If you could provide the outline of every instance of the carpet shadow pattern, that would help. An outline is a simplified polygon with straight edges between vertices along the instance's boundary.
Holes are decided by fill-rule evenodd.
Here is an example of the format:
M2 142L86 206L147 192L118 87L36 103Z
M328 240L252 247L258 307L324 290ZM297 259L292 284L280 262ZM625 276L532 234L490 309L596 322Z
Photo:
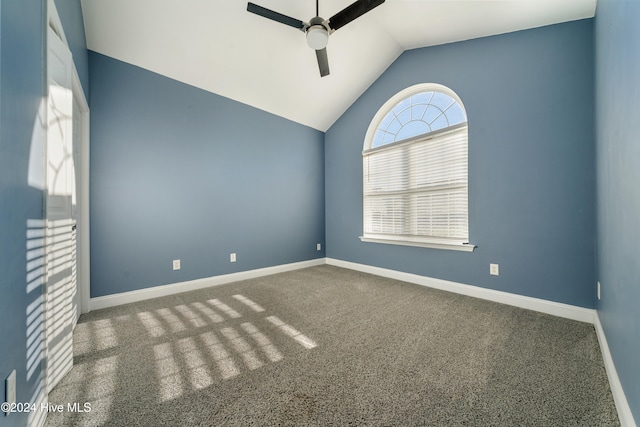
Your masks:
M74 368L49 395L51 404L89 403L90 411L49 413L46 426L224 426L269 425L528 426L615 426L619 423L593 325L335 267L324 265L91 312L82 316L74 334Z

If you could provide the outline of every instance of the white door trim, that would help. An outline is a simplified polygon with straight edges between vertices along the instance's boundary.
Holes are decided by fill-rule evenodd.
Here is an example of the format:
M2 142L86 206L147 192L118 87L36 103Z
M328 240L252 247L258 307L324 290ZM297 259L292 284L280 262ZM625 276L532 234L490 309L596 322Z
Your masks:
M90 242L89 181L90 159L89 155L90 143L90 112L76 68L74 63L72 70L73 95L80 108L80 117L78 117L81 129L80 142L80 166L76 178L80 184L78 198L79 202L77 224L78 230L78 256L77 261L79 289L81 293L81 305L79 308L82 313L89 313L90 289Z

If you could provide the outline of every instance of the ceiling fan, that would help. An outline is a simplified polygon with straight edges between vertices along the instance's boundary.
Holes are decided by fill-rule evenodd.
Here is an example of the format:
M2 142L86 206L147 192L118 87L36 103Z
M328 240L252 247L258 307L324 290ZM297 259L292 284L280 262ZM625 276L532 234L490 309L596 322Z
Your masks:
M386 0L358 0L326 20L319 16L319 0L316 0L316 16L310 19L308 23L282 14L249 2L247 7L247 11L298 29L306 34L307 44L316 51L316 55L321 76L323 77L329 74L329 67L326 46L328 42L329 35L340 28L383 3Z

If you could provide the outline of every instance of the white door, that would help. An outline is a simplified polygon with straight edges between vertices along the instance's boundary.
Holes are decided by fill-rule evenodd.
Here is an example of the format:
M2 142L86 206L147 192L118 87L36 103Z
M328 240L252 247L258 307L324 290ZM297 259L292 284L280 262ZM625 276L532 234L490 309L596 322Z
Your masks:
M46 372L47 392L51 391L60 380L73 366L72 333L74 319L73 306L76 292L76 240L74 207L77 203L73 151L73 115L72 58L69 49L56 33L49 28L47 40L48 46L47 68L48 76L47 144L46 157L46 213L47 225L46 248L47 263L46 318L47 360Z

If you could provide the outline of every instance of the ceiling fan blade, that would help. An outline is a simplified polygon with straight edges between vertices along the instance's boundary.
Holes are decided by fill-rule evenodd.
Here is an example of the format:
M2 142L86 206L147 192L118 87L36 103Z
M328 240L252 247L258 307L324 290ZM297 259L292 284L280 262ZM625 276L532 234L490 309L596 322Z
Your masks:
M327 50L328 49L324 48L323 49L317 50L316 51L315 50L318 63L320 73L321 77L323 77L329 75L329 66L328 61Z
M249 2L247 6L247 11L289 26L302 30L304 27L304 22L302 21L279 13L263 7L250 2Z
M328 20L329 26L334 31L338 29L378 6L385 2L385 0L358 0L336 14Z

